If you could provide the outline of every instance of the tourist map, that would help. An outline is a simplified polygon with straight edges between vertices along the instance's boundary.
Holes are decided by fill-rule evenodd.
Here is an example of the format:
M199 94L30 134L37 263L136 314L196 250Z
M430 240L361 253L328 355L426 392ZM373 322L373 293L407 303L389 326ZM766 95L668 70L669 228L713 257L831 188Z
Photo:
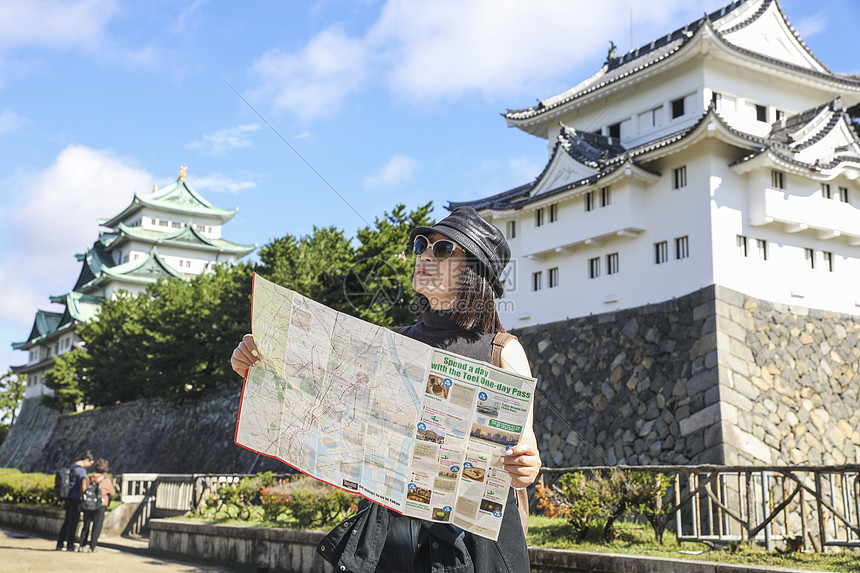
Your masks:
M252 308L252 333L261 358L246 374L235 437L237 445L278 459L304 473L406 515L428 520L452 523L467 531L496 540L511 480L503 466L504 450L518 441L529 416L536 380L433 347L386 329L336 311L255 275Z

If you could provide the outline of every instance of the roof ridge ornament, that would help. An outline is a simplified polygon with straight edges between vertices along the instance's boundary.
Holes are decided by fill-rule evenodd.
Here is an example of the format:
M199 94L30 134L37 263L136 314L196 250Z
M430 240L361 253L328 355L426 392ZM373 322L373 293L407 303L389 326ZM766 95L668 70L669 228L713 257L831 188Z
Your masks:
M180 172L177 181L179 181L185 178L186 176L187 170L187 166L183 164L180 168Z

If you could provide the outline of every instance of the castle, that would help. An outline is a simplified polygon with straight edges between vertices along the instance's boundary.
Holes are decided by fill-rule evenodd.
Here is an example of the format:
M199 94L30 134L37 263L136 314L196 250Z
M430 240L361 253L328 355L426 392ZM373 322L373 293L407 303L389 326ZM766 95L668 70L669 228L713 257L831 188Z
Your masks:
M135 193L130 204L118 214L98 221L106 229L86 252L74 256L81 262L81 271L72 289L66 294L50 297L51 302L66 306L63 312L37 311L31 331L26 340L14 343L12 348L29 352L27 364L11 367L14 372L27 375L26 399L39 397L50 390L44 386L44 376L51 368L56 357L83 343L74 331L77 325L95 316L102 300L116 296L122 291L137 295L160 278L187 278L213 269L216 265L231 264L252 252L257 246L237 244L222 238L222 226L236 215L238 209L227 210L214 207L188 184L185 166L176 181L164 189L153 188L152 193Z
M476 201L450 203L449 208L470 204L508 236L514 263L500 307L504 324L523 338L547 395L536 403L536 432L552 465L631 463L839 463L860 461L857 334L860 317L860 141L846 109L860 103L860 77L832 71L809 50L775 0L739 0L623 55L609 54L603 68L565 92L504 114L509 125L547 140L549 161L532 182Z

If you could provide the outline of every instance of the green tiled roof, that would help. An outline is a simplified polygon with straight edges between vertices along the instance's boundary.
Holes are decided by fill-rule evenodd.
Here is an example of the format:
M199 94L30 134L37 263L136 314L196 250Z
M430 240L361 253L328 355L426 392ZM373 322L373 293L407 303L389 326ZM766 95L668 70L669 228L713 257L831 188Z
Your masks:
M161 190L150 194L135 193L134 197L130 205L113 217L100 219L98 224L108 227L115 227L121 222L127 219L144 207L180 214L190 217L201 216L217 218L223 223L234 217L238 209L227 210L214 207L188 185L185 177L180 177L176 182Z
M102 267L101 272L89 282L76 289L85 292L101 286L105 282L114 281L135 284L147 284L155 282L157 279L173 277L184 278L183 274L175 270L158 255L156 247L153 247L143 259L124 263L118 265Z
M64 313L50 312L51 311L38 310L30 333L27 340L22 342L12 342L12 349L23 349L34 342L47 336L56 331L61 322Z
M137 240L158 245L187 247L192 246L199 250L212 251L234 254L241 258L255 250L256 245L244 245L221 239L213 239L202 234L190 224L170 233L166 233L144 229L139 227L130 227L120 223L117 227L120 236L111 243L114 247L124 240Z

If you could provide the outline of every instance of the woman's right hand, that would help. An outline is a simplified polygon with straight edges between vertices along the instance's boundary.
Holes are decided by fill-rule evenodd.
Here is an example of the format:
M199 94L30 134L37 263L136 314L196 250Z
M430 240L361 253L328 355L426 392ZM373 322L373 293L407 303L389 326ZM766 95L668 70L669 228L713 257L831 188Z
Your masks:
M260 359L252 334L246 334L231 355L231 365L234 371L244 378L249 368Z

